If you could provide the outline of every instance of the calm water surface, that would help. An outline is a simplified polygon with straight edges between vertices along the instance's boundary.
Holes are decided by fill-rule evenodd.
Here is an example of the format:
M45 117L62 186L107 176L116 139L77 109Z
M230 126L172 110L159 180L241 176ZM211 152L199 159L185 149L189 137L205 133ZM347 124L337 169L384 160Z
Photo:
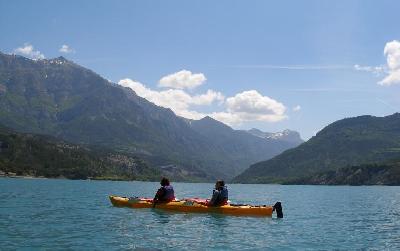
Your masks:
M113 194L129 196L136 195L152 197L159 184L149 182L74 181L69 180L23 179L0 178L0 250L21 250L58 250L73 249L77 250L174 249L198 250L203 249L260 249L291 250L314 249L318 250L391 249L400 250L400 187L375 186L371 187L325 186L242 185L236 184L229 185L230 199L236 203L272 204L277 201L282 201L285 219L267 218L257 218L202 214L191 214L164 212L160 210L119 208L112 207L107 196ZM176 197L209 197L213 184L174 183Z

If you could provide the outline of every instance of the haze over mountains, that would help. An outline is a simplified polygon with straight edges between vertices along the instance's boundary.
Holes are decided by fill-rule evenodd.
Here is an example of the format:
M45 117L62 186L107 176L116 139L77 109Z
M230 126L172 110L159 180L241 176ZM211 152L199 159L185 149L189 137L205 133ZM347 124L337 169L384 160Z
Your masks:
M271 159L254 164L233 180L237 182L248 183L286 183L311 184L347 184L353 183L364 184L394 184L393 177L399 177L400 169L399 161L400 157L400 112L384 117L362 116L340 120L329 125L312 138L294 149L290 149ZM396 184L400 184L399 178Z
M234 130L228 126L209 117L198 120L189 120L175 115L171 110L157 106L138 96L130 89L111 83L95 73L61 57L47 60L32 60L19 56L0 53L0 124L22 132L50 135L77 144L100 146L143 158L152 166L172 175L178 172L188 180L213 180L217 178L229 179L238 174L253 163L271 158L285 150L296 146L302 142L298 133L287 131L275 134L261 132Z

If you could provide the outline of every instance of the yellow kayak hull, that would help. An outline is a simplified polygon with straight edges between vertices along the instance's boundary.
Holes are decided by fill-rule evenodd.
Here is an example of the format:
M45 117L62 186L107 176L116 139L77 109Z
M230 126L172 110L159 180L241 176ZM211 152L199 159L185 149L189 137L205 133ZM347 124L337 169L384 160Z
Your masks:
M271 217L273 212L273 206L262 206L240 205L225 205L217 207L213 207L200 204L190 200L180 200L166 203L160 203L156 204L155 208L188 213L215 213L231 215L240 216L260 216ZM131 198L116 196L109 196L111 203L115 206L119 207L142 208L153 208L153 203L150 201L137 198Z

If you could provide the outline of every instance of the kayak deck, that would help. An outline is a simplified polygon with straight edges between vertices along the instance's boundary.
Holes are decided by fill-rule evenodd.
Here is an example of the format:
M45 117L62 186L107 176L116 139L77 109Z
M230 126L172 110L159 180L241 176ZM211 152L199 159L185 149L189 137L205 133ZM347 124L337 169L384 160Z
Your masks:
M230 204L216 207L206 205L202 203L195 200L190 199L188 200L181 200L173 201L165 203L156 203L155 208L188 213L215 213L231 215L242 216L265 216L270 217L272 216L273 208L272 206L265 206L237 205ZM109 196L111 203L115 206L119 207L142 208L153 208L153 201L150 199L131 197Z

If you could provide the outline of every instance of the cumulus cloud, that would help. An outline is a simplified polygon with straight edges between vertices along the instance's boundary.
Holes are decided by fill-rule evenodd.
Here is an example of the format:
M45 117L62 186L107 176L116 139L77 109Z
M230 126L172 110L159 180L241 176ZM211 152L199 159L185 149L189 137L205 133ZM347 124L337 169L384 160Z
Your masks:
M225 103L227 110L227 112L233 114L239 118L240 122L251 121L257 121L276 122L286 118L285 112L286 108L283 104L267 96L263 96L255 90L250 90L239 93L232 97L227 98Z
M14 51L14 53L28 57L35 60L42 59L46 58L45 57L44 54L43 54L39 51L34 49L33 45L29 44L30 43L25 43L23 47L16 48Z
M194 74L190 71L186 70L181 70L181 71L165 76L159 80L159 86L162 87L167 87L175 89L193 89L202 84L206 81L206 77L202 73L198 73Z
M69 53L73 53L76 51L67 45L65 44L63 44L59 50L59 52L69 54Z
M210 114L207 115L213 118L226 124L231 126L238 125L242 124L244 121L240 116L240 115L229 112L214 112Z
M206 116L209 116L217 120L232 126L241 124L244 122L255 121L276 122L284 119L287 117L285 113L286 107L281 103L267 96L264 96L255 90L244 91L226 99L222 93L209 89L206 93L198 94L190 94L181 89L171 89L154 90L147 87L143 84L128 78L119 81L118 84L131 89L138 95L157 105L170 109L180 116L191 119L200 119ZM218 104L217 108L221 111L207 113L196 111L199 106L210 106L214 104Z
M296 112L301 110L301 106L300 105L296 105L298 106L293 107L293 111Z
M388 86L395 84L400 84L400 42L396 40L393 40L393 41L386 43L384 50L384 54L387 58L388 75L382 80L377 84Z
M191 109L192 106L205 106L210 105L215 102L224 100L224 96L220 93L209 89L206 93L197 95L191 95L182 90L176 89L171 89L159 91L150 89L141 83L127 78L119 81L118 84L125 87L128 87L136 92L140 96L159 106L169 108L174 111L177 115L192 119L199 119L207 115L196 111Z

